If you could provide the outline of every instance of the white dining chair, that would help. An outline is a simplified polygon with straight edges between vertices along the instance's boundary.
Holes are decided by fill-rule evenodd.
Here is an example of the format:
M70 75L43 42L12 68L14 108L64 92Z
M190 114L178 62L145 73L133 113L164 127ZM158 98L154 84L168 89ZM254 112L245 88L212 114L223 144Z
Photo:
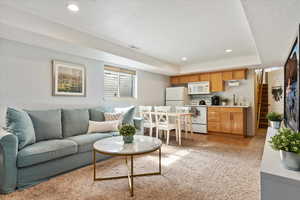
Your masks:
M152 110L152 106L139 106L139 110L140 116L144 121L144 128L149 128L149 135L152 137L153 130L156 126L155 122L153 120L151 112Z
M180 123L183 128L184 126L184 130L187 137L188 133L188 130L192 135L192 121L190 116L182 116L179 120L181 121L177 123ZM176 113L181 113L185 114L190 113L190 109L192 108L185 106L177 106L176 108L175 106ZM181 131L180 129L179 131Z
M177 127L178 126L174 123L171 123L168 113L171 111L171 107L169 106L156 106L158 107L154 107L155 113L156 131L156 137L158 138L160 130L161 131L166 132L167 141L166 144L168 145L169 143L170 131L175 129L176 138L176 142L178 140Z

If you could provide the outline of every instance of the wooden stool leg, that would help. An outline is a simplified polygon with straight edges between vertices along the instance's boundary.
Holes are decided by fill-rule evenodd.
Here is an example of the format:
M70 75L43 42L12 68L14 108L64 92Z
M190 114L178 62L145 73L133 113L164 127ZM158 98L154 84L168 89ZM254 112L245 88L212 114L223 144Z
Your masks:
M171 131L167 130L167 145L169 145L169 134L170 136L169 132Z
M188 120L187 116L184 117L184 121L185 125L184 123L185 127L185 136L188 137L188 131L189 129L188 124Z

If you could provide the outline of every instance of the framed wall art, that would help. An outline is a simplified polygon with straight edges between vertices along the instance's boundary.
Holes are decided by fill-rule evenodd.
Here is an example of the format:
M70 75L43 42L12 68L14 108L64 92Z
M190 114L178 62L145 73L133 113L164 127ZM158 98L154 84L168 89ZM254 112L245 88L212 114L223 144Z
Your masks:
M57 60L53 60L52 63L53 76L52 81L53 81L52 92L53 96L76 96L85 97L86 95L86 69L85 65L61 61Z

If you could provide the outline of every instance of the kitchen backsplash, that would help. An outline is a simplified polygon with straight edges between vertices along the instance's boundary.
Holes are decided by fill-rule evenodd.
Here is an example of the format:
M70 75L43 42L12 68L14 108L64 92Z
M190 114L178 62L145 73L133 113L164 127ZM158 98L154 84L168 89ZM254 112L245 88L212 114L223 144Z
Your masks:
M191 95L191 105L199 105L199 101L202 100L204 100L206 103L206 105L211 105L211 97L215 95Z
M200 100L205 100L207 105L211 105L211 97L215 95L220 96L222 100L223 99L225 98L229 100L228 101L227 105L233 105L233 95L235 95L235 100L238 106L239 105L248 106L252 104L251 99L253 98L250 93L254 92L252 84L253 83L248 80L240 80L240 85L238 86L234 86L232 87L228 86L228 82L225 82L225 90L224 92L220 92L214 93L207 95L191 95L191 104L193 105L198 104Z

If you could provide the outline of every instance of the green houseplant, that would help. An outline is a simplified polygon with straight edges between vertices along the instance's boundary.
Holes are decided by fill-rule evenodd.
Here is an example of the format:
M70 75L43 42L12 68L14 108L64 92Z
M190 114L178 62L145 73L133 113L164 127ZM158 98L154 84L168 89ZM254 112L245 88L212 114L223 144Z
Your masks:
M298 171L300 170L300 133L288 128L281 128L275 136L271 137L271 139L269 142L274 150L276 150L280 152L280 157L283 164L287 169Z
M272 128L279 129L281 124L281 122L283 118L282 114L281 114L274 112L269 112L266 116L266 117L270 122Z
M121 136L122 134L123 138L124 143L132 143L134 138L134 136L136 132L136 130L134 126L129 124L125 124L124 126L123 124L119 130Z

